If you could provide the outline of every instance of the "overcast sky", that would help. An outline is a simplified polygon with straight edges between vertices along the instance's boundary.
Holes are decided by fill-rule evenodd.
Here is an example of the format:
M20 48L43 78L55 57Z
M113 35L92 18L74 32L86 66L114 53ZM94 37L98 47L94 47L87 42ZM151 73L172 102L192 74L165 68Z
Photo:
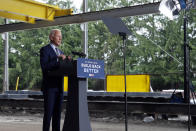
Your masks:
M84 0L70 0L73 1L73 5L78 9L80 8L83 1ZM44 3L42 0L34 0L37 1ZM67 0L65 0L65 1L66 1Z

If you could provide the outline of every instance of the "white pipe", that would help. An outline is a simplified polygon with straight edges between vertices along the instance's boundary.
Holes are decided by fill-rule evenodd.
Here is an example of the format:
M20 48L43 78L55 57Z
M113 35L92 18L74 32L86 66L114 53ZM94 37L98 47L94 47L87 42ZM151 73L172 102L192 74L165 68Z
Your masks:
M8 32L5 32L4 45L4 54L5 52L4 59L4 72L3 87L3 92L8 91L9 91L9 70L8 72L9 66L9 62L8 64L9 60L8 58L9 50L9 36ZM6 18L5 20L5 24L8 24L8 20Z

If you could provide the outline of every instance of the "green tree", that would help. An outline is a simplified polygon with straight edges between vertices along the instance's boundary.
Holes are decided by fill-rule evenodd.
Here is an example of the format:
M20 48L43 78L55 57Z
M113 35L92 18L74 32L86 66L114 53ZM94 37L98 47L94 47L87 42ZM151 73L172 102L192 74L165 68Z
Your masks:
M132 35L128 37L126 51L126 74L150 74L152 87L157 90L169 88L183 87L183 63L184 59L183 48L183 12L177 20L171 21L159 14L136 16L123 18L123 20L132 33ZM19 89L35 89L40 88L42 76L39 61L39 49L43 46L49 43L48 37L49 31L53 28L57 28L62 29L63 39L61 48L66 55L70 55L72 51L82 51L82 33L79 24L70 24L72 25L67 25L30 30L26 31L19 31L10 33L10 52L9 56L10 76L10 85L11 89L15 89L16 80L18 76L20 76ZM118 36L112 35L102 21L97 21L88 23L89 31L89 58L96 59L100 59L105 61L105 70L106 74L123 74L123 46L122 39ZM88 2L89 7L88 11L96 11L139 4L149 3L149 0L138 1L124 0L117 1L111 0L92 0ZM187 30L188 34L188 40L189 44L192 49L190 52L190 61L191 71L194 72L196 68L196 50L195 45L196 34L194 30L196 27L195 21L196 17L194 15L196 10L191 10L188 14L188 26ZM49 0L48 4L58 5L62 8L74 8L75 13L77 11L73 6L71 1ZM3 63L3 44L0 37L0 57L1 55L0 63ZM89 85L92 89L99 82L92 80ZM0 83L2 80L3 70L3 66L0 66ZM192 73L192 80L196 81L195 78L194 73ZM0 22L3 22L1 18Z
M156 89L160 90L166 88L174 88L178 85L178 88L183 86L183 77L182 73L183 69L183 29L182 31L183 22L182 15L176 21L170 21L166 18L158 14L156 15L147 15L132 17L128 17L123 19L126 24L133 34L133 35L128 38L126 51L127 61L126 65L127 69L126 72L127 74L142 73L152 74L151 80L152 84ZM93 58L101 59L105 60L107 74L123 74L123 62L122 55L123 55L121 39L119 37L111 35L103 24L102 22L89 22L89 32L90 36L89 41L89 56ZM89 1L89 11L95 11L117 7L122 7L131 5L135 2L141 3L142 2L136 1L127 1L123 0L116 3L114 1L113 3L108 0L102 1ZM195 62L191 60L191 64L194 68ZM141 1L146 4L149 1ZM195 52L191 52L193 56L194 56ZM192 30L192 36L194 33ZM190 40L195 37L191 37ZM155 74L155 76L152 75Z

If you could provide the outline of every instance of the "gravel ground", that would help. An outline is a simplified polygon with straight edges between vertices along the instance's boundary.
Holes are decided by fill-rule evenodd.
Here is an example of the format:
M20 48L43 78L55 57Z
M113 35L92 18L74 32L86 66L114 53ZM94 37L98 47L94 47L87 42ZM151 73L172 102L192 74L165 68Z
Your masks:
M129 114L128 117L128 130L131 131L188 131L187 124L187 116L182 116L171 118L168 119L170 120L163 120L160 115L156 116L156 117L155 121L151 116L144 114ZM34 111L19 110L15 111L14 110L4 111L0 110L0 131L41 131L42 129L42 119L43 115L42 112L37 111L39 112L35 113ZM124 131L125 129L124 118L123 114L118 112L102 113L94 112L93 114L91 111L90 115L91 125L93 131ZM196 126L191 126L191 131L196 131ZM62 113L62 116L61 125L63 125L64 113Z
M40 117L30 116L1 116L0 121L0 131L41 131L42 127L42 120ZM131 131L174 131L185 131L187 130L186 125L175 123L171 122L173 123L163 122L151 122L147 123L141 122L133 122L135 123L129 122L128 126L128 130ZM97 121L95 120L91 120L91 126L93 131L123 131L125 130L123 122L114 122L103 120L98 119ZM62 118L61 125L63 125L63 120ZM196 128L192 128L191 130L196 130Z

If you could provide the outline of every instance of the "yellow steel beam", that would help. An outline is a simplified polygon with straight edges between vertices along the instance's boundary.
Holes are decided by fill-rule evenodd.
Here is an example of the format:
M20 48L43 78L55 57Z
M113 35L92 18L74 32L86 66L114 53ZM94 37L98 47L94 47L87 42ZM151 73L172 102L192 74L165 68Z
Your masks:
M62 9L60 10L56 10L55 13L55 17L62 16L66 15L64 14L68 15L72 15L73 13L73 9Z
M30 17L26 16L19 15L5 12L1 12L0 10L0 16L5 18L17 20L30 23L34 24L35 22L35 18Z
M57 16L71 15L73 11L72 9L64 9L66 10L61 9L57 6L50 5L38 2L31 0L3 0L5 1L1 1L0 8L0 17L4 17L6 18L19 20L24 21L31 23L34 23L35 19L34 18L40 19L47 20L51 21L55 19L53 18Z

